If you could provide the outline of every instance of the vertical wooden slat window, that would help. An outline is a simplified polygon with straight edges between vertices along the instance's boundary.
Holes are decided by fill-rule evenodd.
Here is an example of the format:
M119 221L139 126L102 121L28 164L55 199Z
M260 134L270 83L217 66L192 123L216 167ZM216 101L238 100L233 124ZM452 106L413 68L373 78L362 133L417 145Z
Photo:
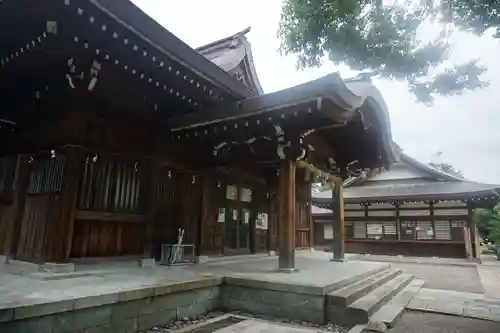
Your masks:
M30 194L39 194L59 192L61 190L64 170L64 155L58 155L54 157L36 158L30 164L30 175L27 193Z
M449 221L437 220L434 222L435 228L435 239L438 240L451 240L451 230Z
M143 212L143 203L140 196L141 188L141 174L138 163L118 158L112 158L95 161L90 157L85 160L84 173L80 189L79 204L80 209L114 212L131 213L138 213Z
M359 239L365 239L367 238L366 227L366 223L364 222L355 222L354 225L354 238Z
M384 221L383 224L383 237L384 239L393 240L397 240L397 231L396 222L394 221Z

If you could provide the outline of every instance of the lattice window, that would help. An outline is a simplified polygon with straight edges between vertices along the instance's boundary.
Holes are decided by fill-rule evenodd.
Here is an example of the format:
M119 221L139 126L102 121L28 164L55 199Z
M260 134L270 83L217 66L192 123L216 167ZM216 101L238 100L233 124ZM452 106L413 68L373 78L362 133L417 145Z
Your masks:
M435 239L438 240L450 240L452 239L451 234L451 230L449 221L436 221L434 222L435 230Z
M354 238L357 239L367 239L366 226L365 222L361 222L359 223L354 223Z
M85 163L85 168L80 191L79 200L79 208L93 210L119 212L137 213L143 211L143 203L141 199L141 176L138 163L119 159L112 159L93 161L92 158L88 158Z
M36 158L30 164L30 175L27 192L29 194L55 193L60 191L62 187L64 168L64 155L58 155L54 157Z
M384 239L391 239L395 240L398 238L397 235L397 230L396 221L384 221L383 224Z

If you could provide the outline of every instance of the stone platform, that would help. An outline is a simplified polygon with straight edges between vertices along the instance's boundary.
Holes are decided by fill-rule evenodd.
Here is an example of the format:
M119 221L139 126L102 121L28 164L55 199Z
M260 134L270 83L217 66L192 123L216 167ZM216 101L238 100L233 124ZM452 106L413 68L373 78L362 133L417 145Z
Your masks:
M277 257L263 257L241 261L217 262L189 266L167 267L162 266L139 268L136 263L78 266L72 274L40 273L22 276L11 274L4 269L0 276L0 332L68 333L73 332L135 332L186 317L196 317L214 309L237 310L320 323L328 322L325 298L328 294L364 280L389 268L388 264L355 261L342 263L330 262L327 253L300 253L296 256L299 272L290 274L277 272Z

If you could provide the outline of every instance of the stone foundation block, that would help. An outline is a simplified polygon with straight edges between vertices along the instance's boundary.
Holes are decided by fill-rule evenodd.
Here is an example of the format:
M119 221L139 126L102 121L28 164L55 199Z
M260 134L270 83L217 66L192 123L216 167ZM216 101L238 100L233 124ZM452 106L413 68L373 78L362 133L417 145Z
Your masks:
M197 256L196 259L196 263L199 264L204 264L208 262L209 258L208 256Z
M40 272L55 273L71 273L75 271L74 264L72 263L52 263L48 262L41 265L40 264L39 270Z
M0 255L0 265L3 264L7 264L7 256L3 255Z
M295 320L306 321L319 324L325 323L324 312L324 295L313 295L280 291L249 288L237 286L226 286L223 287L221 295L221 305L224 309L231 310L237 310L252 313L276 317L281 317Z
M5 333L52 333L52 316L44 316L40 317L36 317L24 320L17 321L6 323L0 323L0 332Z
M40 265L33 263L17 260L9 260L7 264L11 265L11 270L16 273L24 275L25 274L37 273L40 269Z
M147 268L150 267L154 267L156 266L156 262L154 258L144 258L139 260L139 267L143 267Z

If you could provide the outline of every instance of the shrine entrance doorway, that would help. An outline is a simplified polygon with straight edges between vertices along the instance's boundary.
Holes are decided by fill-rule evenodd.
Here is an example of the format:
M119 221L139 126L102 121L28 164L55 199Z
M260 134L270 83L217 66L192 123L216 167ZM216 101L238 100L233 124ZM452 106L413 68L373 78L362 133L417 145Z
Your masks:
M228 185L226 189L226 195L224 233L224 255L251 253L251 249L252 235L251 231L253 227L253 218L254 220L252 205L252 190L234 185Z

